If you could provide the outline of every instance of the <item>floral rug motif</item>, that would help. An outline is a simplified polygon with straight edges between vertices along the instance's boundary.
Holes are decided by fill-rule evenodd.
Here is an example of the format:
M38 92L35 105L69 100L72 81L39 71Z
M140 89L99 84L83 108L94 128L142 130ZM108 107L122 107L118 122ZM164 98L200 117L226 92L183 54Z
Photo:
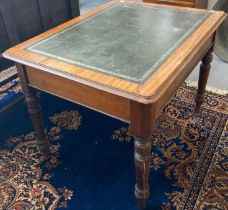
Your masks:
M128 134L128 125L124 123L49 95L41 95L41 102L45 112L45 116L50 115L45 120L47 125L47 132L50 144L50 158L44 161L36 145L36 138L33 132L28 132L24 135L13 135L25 127L29 127L30 123L28 118L23 118L26 112L26 108L24 104L17 105L12 112L15 122L20 121L15 128L12 124L5 128L6 121L1 124L4 117L0 118L0 145L2 136L9 134L9 138L0 149L0 209L11 210L69 209L88 210L136 210L137 206L134 199L133 188L135 181L133 158L133 140ZM206 102L203 106L201 115L194 115L194 104L195 88L184 86L180 88L175 96L164 109L157 121L152 140L153 145L151 153L151 173L150 180L151 188L148 210L215 210L226 210L226 205L228 184L227 151L228 132L227 134L228 102L227 95L223 95L207 92ZM5 133L4 129L8 129Z
M50 144L50 157L47 161L43 162L42 156L39 151L36 145L36 138L32 132L28 134L9 139L6 143L8 150L0 150L0 209L21 210L34 209L32 210L48 209L52 210L58 207L67 207L67 203L73 195L73 191L69 190L65 186L57 189L49 183L53 175L54 174L48 172L58 166L59 149L60 145L59 143L63 138L60 134L62 128L71 129L77 130L81 122L81 115L76 111L71 111L69 112L65 111L50 117L50 121L58 125L51 128L48 133L48 137ZM43 165L43 171L42 169L41 162Z
M8 108L9 107L16 103L23 98L23 96L20 83L19 80L19 78L16 78L2 86L0 86L0 112L2 112Z
M206 175L196 203L194 209L197 210L224 210L228 209L227 201L228 185L228 150L227 152L228 144L228 123L227 123L223 132L220 142L219 142L212 160Z

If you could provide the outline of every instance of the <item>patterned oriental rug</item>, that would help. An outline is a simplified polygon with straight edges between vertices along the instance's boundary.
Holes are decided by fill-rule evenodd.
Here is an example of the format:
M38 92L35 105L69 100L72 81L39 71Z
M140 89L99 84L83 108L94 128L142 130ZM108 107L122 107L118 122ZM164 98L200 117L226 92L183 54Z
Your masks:
M0 209L11 210L25 210L30 209L34 210L59 209L86 210L138 210L134 197L135 176L133 158L133 140L127 133L129 125L96 112L47 94L41 93L41 99L50 145L51 154L49 160L43 161L35 143L36 139L32 131L32 127L27 113L25 104L22 102L0 115ZM194 101L195 89L185 85L180 88L175 96L165 108L157 121L156 128L152 138L153 146L151 153L151 165L149 210L227 210L228 172L228 146L228 96L207 92L205 103L200 116L194 116Z
M22 100L23 100L23 95L21 91L20 83L18 78L12 79L6 79L11 77L15 74L16 70L16 67L14 66L0 72L0 113L3 112L9 108L10 108L15 104ZM5 81L7 82L2 82Z

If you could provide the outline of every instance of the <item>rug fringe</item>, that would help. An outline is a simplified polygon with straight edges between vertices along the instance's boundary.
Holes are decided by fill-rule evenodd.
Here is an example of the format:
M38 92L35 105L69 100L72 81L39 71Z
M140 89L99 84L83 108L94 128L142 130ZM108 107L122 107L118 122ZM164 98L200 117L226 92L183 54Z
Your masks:
M207 84L206 89L207 91L218 94L223 95L228 95L228 90L219 89L211 86L208 86ZM190 87L196 87L198 86L198 82L189 80L187 80L185 81L187 86Z

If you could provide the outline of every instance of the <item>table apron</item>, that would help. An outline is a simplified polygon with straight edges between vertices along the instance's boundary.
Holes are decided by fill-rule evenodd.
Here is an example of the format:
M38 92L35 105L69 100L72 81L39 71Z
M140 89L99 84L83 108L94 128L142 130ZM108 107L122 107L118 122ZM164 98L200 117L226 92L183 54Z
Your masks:
M170 81L163 85L162 86L158 92L157 90L158 94L154 97L153 105L151 107L153 110L154 115L157 117L173 96L177 91L179 87L180 87L197 65L199 62L205 55L213 46L214 40L214 34L211 36L206 40L205 41L200 49L192 54L187 58L186 59L185 65L181 66L181 67L175 74L171 75L173 77L168 79Z
M30 86L43 91L62 98L82 105L88 107L97 111L121 120L129 123L130 115L130 100L126 98L106 92L83 84L77 82L63 77L46 72L29 66L25 66L26 74L29 86Z
M145 0L142 2L151 3L156 3L170 5L176 6L187 7L194 7L194 5L193 1L185 1L181 0L183 1L177 0L176 1L170 0Z

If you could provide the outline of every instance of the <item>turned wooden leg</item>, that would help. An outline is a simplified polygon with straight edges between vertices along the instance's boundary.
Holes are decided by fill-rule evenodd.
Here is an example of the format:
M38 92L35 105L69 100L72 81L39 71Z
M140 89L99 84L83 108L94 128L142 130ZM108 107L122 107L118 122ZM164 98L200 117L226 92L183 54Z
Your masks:
M198 114L200 111L201 105L203 104L205 96L205 91L208 78L211 67L211 63L213 59L213 50L212 47L204 57L200 66L200 70L198 83L198 87L197 94L195 98L196 105L195 110Z
M152 105L141 104L137 102L131 101L130 105L131 113L130 133L134 138L134 155L135 163L136 177L135 194L140 210L146 209L146 203L149 197L149 177L150 171L151 149L151 137L155 122L155 115L153 112Z
M151 148L151 140L149 139L144 140L135 138L134 141L134 156L135 160L136 176L135 195L138 202L139 207L141 210L146 209L146 204L147 200L149 197L149 185L148 183L150 171Z
M30 91L31 92L23 94L25 95L25 101L27 105L28 109L33 126L37 139L37 145L40 151L44 156L45 159L48 158L49 152L49 145L48 140L46 134L41 111L41 107L40 107L38 98L34 90L30 90Z
M48 140L46 134L41 111L41 107L40 107L38 98L36 92L33 88L29 87L28 84L25 70L23 66L19 64L17 64L17 69L21 84L23 92L25 96L25 101L27 105L30 116L33 126L37 139L37 145L40 151L43 155L45 159L47 159L49 155L49 145Z

